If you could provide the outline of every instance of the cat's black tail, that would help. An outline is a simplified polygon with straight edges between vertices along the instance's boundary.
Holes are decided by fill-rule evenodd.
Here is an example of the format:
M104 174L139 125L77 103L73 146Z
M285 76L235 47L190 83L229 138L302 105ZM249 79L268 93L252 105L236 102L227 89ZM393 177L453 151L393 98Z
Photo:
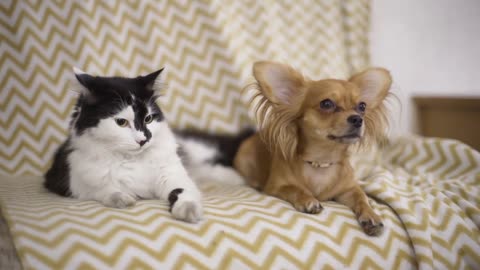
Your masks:
M234 158L242 142L256 132L253 128L246 128L236 134L216 134L199 131L191 130L186 130L174 131L177 135L185 139L192 139L194 140L216 148L217 154L211 162L215 164L219 164L232 167Z

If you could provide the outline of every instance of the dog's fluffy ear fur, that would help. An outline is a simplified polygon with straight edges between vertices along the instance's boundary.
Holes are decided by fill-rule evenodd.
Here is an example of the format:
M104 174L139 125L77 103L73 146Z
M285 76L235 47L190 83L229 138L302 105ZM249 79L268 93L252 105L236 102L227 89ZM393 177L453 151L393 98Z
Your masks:
M350 78L350 82L355 83L360 88L361 92L361 100L366 103L369 107L374 108L378 107L384 100L388 93L392 83L392 79L390 73L386 69L380 68L371 68L355 75Z
M263 61L254 63L253 70L253 74L257 82L259 93L253 99L259 98L256 103L255 110L260 127L259 134L271 151L278 152L287 160L292 159L296 154L298 142L298 128L294 121L298 116L303 101L304 93L303 89L305 81L302 75L289 66L283 64L272 62Z
M272 103L289 105L295 102L297 98L299 98L301 89L304 83L304 79L302 75L289 66L278 63L265 61L255 62L253 69L253 74L259 85L262 92Z
M386 114L386 108L384 104L384 101L388 94L392 83L392 78L388 70L381 68L371 68L352 76L349 81L355 84L360 88L361 94L361 100L367 104L367 108L364 119L365 121L365 140L372 142L376 141L377 142L383 140L385 130L388 125Z

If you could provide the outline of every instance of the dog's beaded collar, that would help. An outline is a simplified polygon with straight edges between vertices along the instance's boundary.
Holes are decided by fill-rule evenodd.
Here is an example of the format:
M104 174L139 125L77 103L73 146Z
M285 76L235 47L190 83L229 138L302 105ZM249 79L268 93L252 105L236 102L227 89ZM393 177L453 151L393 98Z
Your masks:
M314 168L327 168L333 165L334 164L336 163L334 162L328 162L322 163L314 161L306 161L306 163L307 163Z

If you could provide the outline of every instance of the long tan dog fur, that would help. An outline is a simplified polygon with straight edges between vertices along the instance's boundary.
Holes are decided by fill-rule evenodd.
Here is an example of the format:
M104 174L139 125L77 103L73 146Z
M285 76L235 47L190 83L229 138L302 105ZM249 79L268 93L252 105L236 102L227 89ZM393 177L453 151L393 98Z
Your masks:
M253 73L259 93L256 98L256 112L259 124L259 132L245 140L240 147L234 161L234 166L245 178L249 185L271 195L290 202L297 211L315 214L322 211L321 201L334 200L347 206L352 209L365 233L369 235L379 235L383 230L383 224L380 217L374 212L368 202L367 197L354 178L354 173L349 161L351 147L376 141L383 137L386 121L383 102L389 92L392 81L389 71L381 68L371 68L353 76L348 80L309 80L288 65L264 61L253 64Z

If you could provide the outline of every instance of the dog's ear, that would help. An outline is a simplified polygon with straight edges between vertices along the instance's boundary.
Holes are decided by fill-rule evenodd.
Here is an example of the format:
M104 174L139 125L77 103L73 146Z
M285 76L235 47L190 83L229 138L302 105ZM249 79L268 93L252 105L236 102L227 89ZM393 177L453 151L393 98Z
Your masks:
M297 151L298 141L298 128L295 121L299 113L305 92L304 89L305 81L302 75L289 66L283 64L272 62L263 61L261 62L256 62L253 67L253 74L259 87L260 93L253 98L261 97L256 103L256 115L260 128L259 133L262 139L272 152L276 152L287 160L294 158Z
M367 110L364 117L365 125L365 135L362 143L367 145L374 142L381 143L386 140L385 131L388 125L387 109L383 101L389 95L389 91L392 83L392 78L388 70L381 68L371 68L351 77L349 81L359 86L361 93L360 99L367 104Z
M273 103L277 104L288 105L296 102L301 95L301 89L304 84L304 80L303 76L292 68L290 66L274 62L264 61L258 61L253 66L253 75L257 81L260 87L260 90L266 98L267 98Z
M392 82L392 78L388 70L381 68L370 68L351 77L349 81L355 84L360 88L361 92L361 100L367 104L367 108L375 108L381 105L383 101L389 92Z

